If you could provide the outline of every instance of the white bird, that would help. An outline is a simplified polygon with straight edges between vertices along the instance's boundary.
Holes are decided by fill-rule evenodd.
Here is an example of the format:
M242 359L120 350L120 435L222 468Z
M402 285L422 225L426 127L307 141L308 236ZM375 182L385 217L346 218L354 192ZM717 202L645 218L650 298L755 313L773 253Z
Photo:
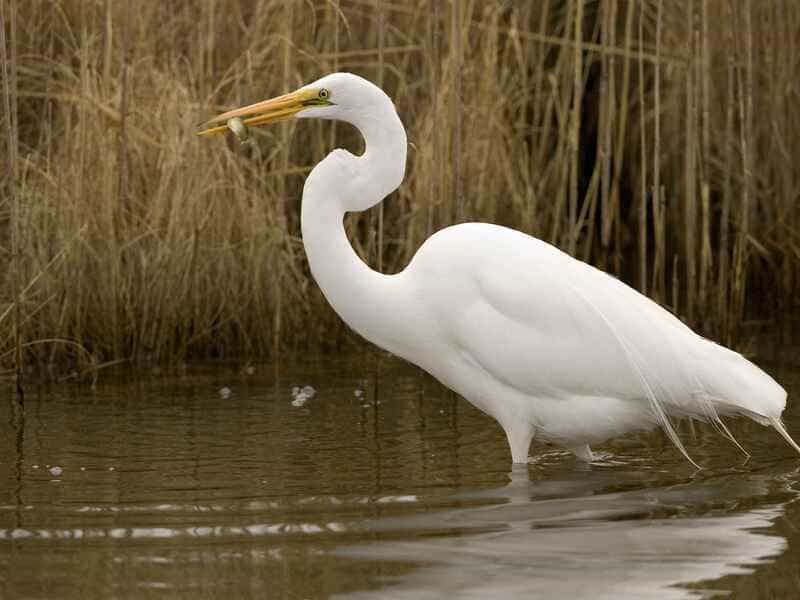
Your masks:
M737 353L697 335L675 316L622 282L540 240L515 230L486 223L466 223L444 228L425 241L407 267L395 276L378 273L360 260L346 236L343 220L346 212L367 210L381 202L404 178L407 148L406 132L390 98L373 83L351 73L333 73L286 95L224 113L205 124L199 135L226 132L228 121L250 127L295 117L341 120L356 126L365 140L365 152L359 156L336 148L312 170L305 183L302 200L301 230L311 272L330 304L353 330L380 347L417 365L499 422L506 434L514 464L527 462L532 437L564 446L583 460L592 461L591 445L624 433L661 426L687 459L691 461L670 422L670 417L688 417L710 422L735 442L719 417L742 414L762 424L773 426L795 450L800 451L780 421L787 394L771 377Z

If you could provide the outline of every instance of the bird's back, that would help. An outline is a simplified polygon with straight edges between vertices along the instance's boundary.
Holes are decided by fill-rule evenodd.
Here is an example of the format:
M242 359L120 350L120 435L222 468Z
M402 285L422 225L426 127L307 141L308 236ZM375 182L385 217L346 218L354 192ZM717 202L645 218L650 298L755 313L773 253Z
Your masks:
M700 337L671 313L620 281L538 239L510 229L488 224L471 223L449 227L432 236L420 249L406 271L416 281L432 323L458 349L467 353L488 373L516 389L533 397L607 396L615 398L655 402L666 414L707 418L721 414L745 414L758 418L778 418L785 406L786 392L768 375L739 354Z

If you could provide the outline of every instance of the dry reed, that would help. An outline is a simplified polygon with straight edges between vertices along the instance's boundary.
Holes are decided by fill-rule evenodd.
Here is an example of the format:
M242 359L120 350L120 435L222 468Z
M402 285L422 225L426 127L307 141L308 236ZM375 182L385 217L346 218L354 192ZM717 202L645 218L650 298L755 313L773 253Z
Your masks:
M3 181L2 236L4 273L2 357L12 365L16 338L40 342L26 346L32 358L100 363L122 357L159 361L195 356L271 356L282 350L338 348L353 341L310 279L299 237L298 203L304 175L335 143L359 151L361 142L351 128L323 123L289 124L257 132L257 143L243 148L227 140L195 139L194 125L216 111L283 92L334 70L351 70L383 84L396 103L412 143L406 182L375 215L349 216L348 231L362 257L390 272L399 271L430 232L466 218L500 223L535 234L634 283L706 333L728 343L740 338L743 319L796 312L800 278L800 169L793 158L800 146L797 75L800 70L800 5L778 1L672 0L543 0L537 3L413 0L397 4L378 0L231 0L139 3L60 1L16 4L17 39L3 47L17 56L18 82L4 76L6 150L11 162ZM12 90L19 90L19 154L13 153L16 138Z
M23 361L21 319L21 289L20 198L17 192L18 164L18 139L19 133L17 103L16 13L16 6L13 0L9 4L9 18L6 17L6 7L4 2L0 7L0 58L3 83L3 105L5 118L6 172L5 183L10 235L8 268L10 284L8 288L10 301L0 317L0 324L11 314L11 334L8 338L12 344L13 365L17 391L21 400L23 396ZM8 43L5 37L8 29Z

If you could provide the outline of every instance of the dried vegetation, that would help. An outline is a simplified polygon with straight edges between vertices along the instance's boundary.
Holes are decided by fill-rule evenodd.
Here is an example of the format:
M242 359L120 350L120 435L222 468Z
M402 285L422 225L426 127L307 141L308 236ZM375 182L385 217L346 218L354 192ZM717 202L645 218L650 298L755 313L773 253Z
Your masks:
M400 270L430 232L462 220L502 223L539 236L619 276L666 305L707 334L728 343L740 340L743 320L796 312L800 278L800 86L800 4L783 0L542 0L535 2L336 0L208 0L153 2L0 0L4 9L2 147L4 155L0 232L4 284L0 299L3 363L13 365L20 348L33 361L77 360L87 366L127 357L165 361L191 356L264 356L295 348L334 348L351 339L309 278L299 235L298 206L303 177L336 144L358 149L360 140L348 126L319 123L291 123L257 132L255 145L195 139L194 126L216 111L284 92L331 71L350 70L382 83L395 100L412 142L406 184L379 209L350 218L351 239L365 259L389 272Z

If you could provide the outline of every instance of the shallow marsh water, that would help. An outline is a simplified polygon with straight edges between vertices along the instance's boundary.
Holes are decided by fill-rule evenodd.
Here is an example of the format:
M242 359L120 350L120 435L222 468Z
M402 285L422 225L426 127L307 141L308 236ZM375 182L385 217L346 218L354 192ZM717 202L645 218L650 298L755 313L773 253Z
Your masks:
M23 414L8 399L0 410L0 595L4 598L457 598L591 597L680 598L723 592L739 597L793 598L800 585L800 461L777 434L751 422L735 421L730 428L752 455L749 460L710 428L680 426L688 450L705 469L695 472L659 433L630 436L597 449L598 462L586 466L558 449L534 443L530 466L511 469L505 436L495 423L416 369L394 360L371 355L347 360L327 359L280 365L256 365L250 375L230 366L194 366L174 375L103 375L95 388L74 384L29 389ZM790 391L787 428L800 438L800 367L764 364Z

